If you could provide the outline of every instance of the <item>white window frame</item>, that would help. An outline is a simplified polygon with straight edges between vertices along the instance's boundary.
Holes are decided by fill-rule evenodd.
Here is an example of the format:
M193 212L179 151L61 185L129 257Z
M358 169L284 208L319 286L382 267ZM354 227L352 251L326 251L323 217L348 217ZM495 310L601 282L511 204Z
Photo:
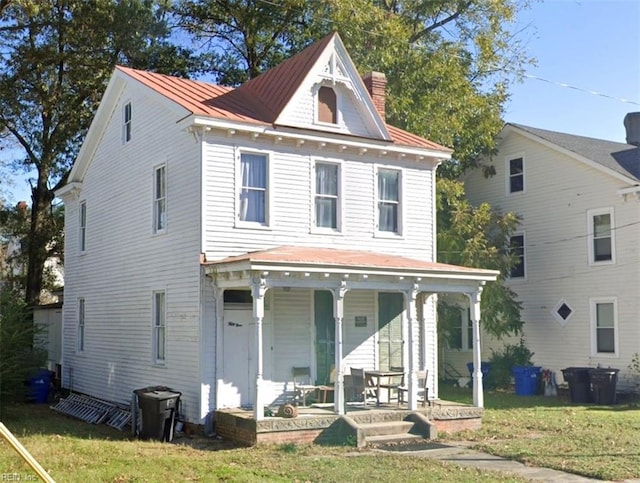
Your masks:
M526 161L524 153L514 153L516 154L509 155L505 157L505 184L506 194L509 196L516 196L522 194L526 192ZM522 159L522 183L523 189L519 191L511 191L511 181L512 177L511 168L511 160Z
M153 172L153 232L157 234L164 233L167 231L168 214L167 191L168 186L167 165L168 164L164 163L154 167ZM159 194L158 190L157 177L159 172L163 172L163 184L164 192ZM164 206L164 224L160 228L159 224L162 220L160 210L160 206Z
M123 144L126 144L130 142L132 138L132 104L130 100L124 103L122 110L122 136Z
M589 299L590 307L591 331L591 356L617 358L619 355L619 330L617 304L617 297L613 296L611 297L597 297ZM598 352L597 341L598 329L597 322L597 304L613 304L613 314L614 322L613 326L614 334L614 352Z
M152 352L153 362L156 364L163 365L166 363L167 355L167 303L166 290L155 290L152 294ZM163 307L160 313L158 309L158 296L162 296ZM160 354L160 342L162 342L163 353L161 358Z
M81 353L85 351L86 336L86 303L84 297L78 297L77 314L77 335L76 346L77 352Z
M395 166L379 165L375 165L374 190L375 195L374 200L375 236L383 238L402 238L404 231L404 195L403 191L404 179L405 174L403 169ZM398 210L397 231L395 232L380 230L380 214L379 205L380 201L378 182L379 175L381 171L394 171L398 173ZM388 199L382 201L388 203Z
M514 281L522 281L527 279L527 265L526 260L527 256L526 243L526 235L524 231L520 232L516 232L512 234L509 240L510 244L510 250L511 248L511 239L518 236L522 236L522 245L523 255L522 259L523 269L523 276L514 277L509 274L509 280Z
M270 151L254 149L236 149L236 161L235 165L236 171L235 221L235 226L238 228L263 229L270 229L274 221L273 210L273 193L274 185L273 180L272 163L273 153ZM265 206L265 218L264 222L247 221L240 219L240 207L241 209L240 196L243 188L242 183L242 167L241 160L242 154L264 156L266 161L266 171Z
M461 352L469 352L473 350L473 339L469 333L472 328L471 320L470 318L469 309L464 307L458 307L460 314L460 318L461 324L460 328L461 334L461 347L456 347L450 348ZM456 331L458 328L456 326Z
M557 320L563 328L570 320L574 316L575 310L565 299L561 299L556 305L552 311L551 310L551 315ZM558 311L562 305L566 305L571 311L568 317L564 320L558 313Z
M84 200L79 203L78 217L79 227L79 241L78 239L80 253L85 253L87 246L87 232L86 228L87 216L87 209L86 200Z
M314 233L327 233L334 234L342 232L343 218L343 164L339 161L319 159L315 159L312 166L311 185L312 200L311 207L311 231ZM319 196L330 197L327 195L317 193L317 182L316 178L317 174L316 165L331 165L336 166L337 170L336 223L336 227L320 227L317 225L316 212L316 202Z
M340 89L337 88L338 84L321 83L315 87L313 96L314 98L314 124L330 128L339 128L341 125L343 120L342 109L342 97ZM321 121L319 119L319 92L321 87L329 87L334 91L336 98L336 123L332 123Z
M604 208L587 210L588 256L588 261L589 265L604 265L615 264L616 257L615 242L615 234L616 228L613 207L608 207ZM610 216L611 260L595 261L595 255L594 243L595 241L595 231L594 220L595 216L607 214Z

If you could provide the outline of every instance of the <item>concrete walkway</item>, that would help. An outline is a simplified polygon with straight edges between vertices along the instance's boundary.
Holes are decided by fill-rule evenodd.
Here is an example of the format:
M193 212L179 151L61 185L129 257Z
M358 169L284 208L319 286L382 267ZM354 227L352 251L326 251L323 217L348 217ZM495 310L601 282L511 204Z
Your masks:
M378 451L397 453L413 457L429 458L458 465L493 471L499 471L516 475L531 481L539 481L565 483L594 482L603 482L603 480L594 479L552 469L525 465L521 463L474 450L468 447L472 443L457 442L452 444L430 443L426 445L406 446L401 445L379 448ZM625 480L626 483L640 483L640 479Z

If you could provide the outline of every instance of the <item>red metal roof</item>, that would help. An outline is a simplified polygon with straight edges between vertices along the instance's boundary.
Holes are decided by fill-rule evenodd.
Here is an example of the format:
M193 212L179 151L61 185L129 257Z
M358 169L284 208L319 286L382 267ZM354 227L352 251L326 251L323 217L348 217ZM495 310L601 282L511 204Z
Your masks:
M117 69L178 104L193 114L220 119L267 125L273 125L278 116L291 99L309 71L327 46L337 34L332 33L275 67L235 89L223 86L118 66ZM447 152L452 150L421 137L387 124L388 131L394 144L410 147L415 147Z
M367 251L295 246L281 246L275 248L247 253L211 262L204 262L203 265L220 265L245 262L290 265L322 266L330 268L343 267L367 269L396 270L409 270L421 272L431 271L481 274L493 276L497 273L491 270L486 270L425 261L399 256Z

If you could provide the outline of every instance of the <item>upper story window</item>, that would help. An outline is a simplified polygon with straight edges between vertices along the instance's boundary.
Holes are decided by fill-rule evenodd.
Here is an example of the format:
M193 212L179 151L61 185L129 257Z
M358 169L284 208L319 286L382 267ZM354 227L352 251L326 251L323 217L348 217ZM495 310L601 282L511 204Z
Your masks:
M239 200L239 205L238 220L246 222L254 222L264 225L268 224L268 186L269 182L268 175L268 156L261 154L241 153L240 159L241 181Z
M521 157L509 158L507 162L508 174L508 193L514 193L523 192L525 187L524 180L524 158L520 156Z
M79 248L80 252L86 251L86 226L87 216L86 201L82 201L79 206Z
M326 228L335 230L339 230L340 197L339 195L340 185L340 166L337 164L323 163L316 163L315 168L315 226L319 228Z
M155 362L164 362L166 358L166 300L164 291L158 291L153 293L153 353Z
M613 296L612 298L594 299L590 299L593 337L592 338L592 347L594 355L601 354L617 354L617 319L616 300Z
M132 107L131 102L127 102L123 107L123 139L124 143L128 143L131 139L132 135Z
M516 264L513 265L511 269L510 276L512 278L525 278L525 239L524 234L518 234L510 237L510 253L517 259Z
M597 210L589 210L587 214L588 218L589 261L590 264L605 263L611 263L615 261L615 250L614 225L613 210L612 208Z
M166 186L167 181L166 176L166 165L162 165L154 168L154 179L153 202L153 216L154 218L153 225L155 233L166 231L167 219Z
M78 315L77 338L77 350L80 352L84 351L85 343L85 298L78 298Z
M324 123L337 124L337 98L336 93L332 87L323 86L319 88L317 96L318 112L318 121Z
M378 209L378 231L392 233L400 234L401 220L401 172L397 170L383 169L378 169L377 203Z

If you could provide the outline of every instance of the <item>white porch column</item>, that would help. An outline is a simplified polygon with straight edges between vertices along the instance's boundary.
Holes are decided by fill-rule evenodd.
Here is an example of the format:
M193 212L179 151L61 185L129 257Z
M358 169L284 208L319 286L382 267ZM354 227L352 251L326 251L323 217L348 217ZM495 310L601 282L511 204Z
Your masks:
M480 408L484 407L483 392L483 386L481 366L481 358L480 329L479 325L480 319L480 310L481 294L483 287L479 286L477 290L471 294L467 294L470 300L470 314L472 326L473 340L473 363L474 367L473 376L473 405Z
M334 407L335 413L341 415L345 414L344 374L343 361L343 329L344 307L344 298L347 291L344 280L340 287L332 290L333 296L333 302L335 325L335 362L336 378L334 384Z
M253 302L253 313L256 325L254 353L256 354L256 371L254 411L254 420L260 420L264 419L264 408L262 392L263 372L263 333L264 303L264 299L267 289L265 280L261 277L254 277L251 283Z
M415 345L416 341L415 334L415 326L417 319L416 301L418 293L418 287L415 285L409 290L404 291L405 305L405 310L407 322L408 359L408 373L405 366L405 378L408 374L408 405L409 410L417 410L417 396L418 384L416 372L417 366Z

